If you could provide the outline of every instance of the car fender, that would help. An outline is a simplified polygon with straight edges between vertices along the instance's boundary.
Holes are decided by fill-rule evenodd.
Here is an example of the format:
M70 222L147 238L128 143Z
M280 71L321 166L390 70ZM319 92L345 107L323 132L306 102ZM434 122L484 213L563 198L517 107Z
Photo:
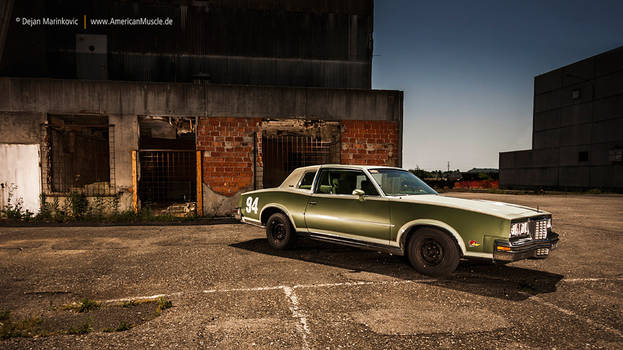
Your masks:
M261 223L262 214L266 209L275 208L279 209L287 215L291 223L295 230L296 232L297 228L294 222L293 218L288 210L282 205L278 203L268 203L262 207L260 211L259 218Z
M466 251L465 243L462 238L454 228L446 223L438 220L430 219L417 219L406 223L400 228L397 235L396 242L399 246L402 236L410 229L415 226L430 226L437 227L443 229L448 232L454 237L458 244L462 255L465 255Z

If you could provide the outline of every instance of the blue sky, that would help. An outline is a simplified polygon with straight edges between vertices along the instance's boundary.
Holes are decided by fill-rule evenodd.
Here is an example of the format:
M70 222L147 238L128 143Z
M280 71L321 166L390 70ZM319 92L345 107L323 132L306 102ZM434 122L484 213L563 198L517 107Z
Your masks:
M374 51L372 84L374 89L396 89L404 91L404 128L403 167L410 168L418 167L429 170L446 169L448 160L452 169L468 170L474 167L498 167L498 152L531 148L533 93L533 80L535 76L608 50L623 45L623 1L553 1L422 1L376 0L375 4L374 25Z

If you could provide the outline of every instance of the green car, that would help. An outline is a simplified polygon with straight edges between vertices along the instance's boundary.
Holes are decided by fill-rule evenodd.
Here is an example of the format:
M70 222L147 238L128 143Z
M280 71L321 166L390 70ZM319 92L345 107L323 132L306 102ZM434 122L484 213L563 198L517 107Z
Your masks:
M453 273L461 258L477 258L505 262L529 258L545 258L558 244L558 235L552 231L552 216L548 212L518 205L490 201L461 199L441 196L411 172L398 168L374 166L322 165L295 169L279 187L242 193L236 215L242 222L265 227L269 245L277 249L286 249L294 244L298 236L329 242L407 256L411 264L418 272L433 276L442 276Z

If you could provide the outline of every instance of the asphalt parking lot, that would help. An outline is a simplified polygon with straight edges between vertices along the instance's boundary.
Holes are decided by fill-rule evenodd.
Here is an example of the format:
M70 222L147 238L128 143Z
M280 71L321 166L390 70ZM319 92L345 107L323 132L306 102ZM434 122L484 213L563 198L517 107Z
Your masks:
M514 348L531 349L554 348L623 348L623 195L501 195L450 192L450 196L499 200L541 208L554 213L554 228L561 236L560 246L548 259L521 261L506 265L496 265L480 262L462 262L452 279L439 280L416 274L402 257L302 240L295 250L283 252L271 250L265 241L263 229L245 225L94 227L0 227L0 311L10 311L15 320L33 317L53 319L65 311L62 306L86 298L99 301L148 300L163 296L172 301L173 307L162 312L158 317L141 319L145 309L124 309L111 317L126 317L133 326L130 330L106 333L98 329L83 335L54 335L0 340L0 348L296 348L300 349L353 348L375 349L388 348Z

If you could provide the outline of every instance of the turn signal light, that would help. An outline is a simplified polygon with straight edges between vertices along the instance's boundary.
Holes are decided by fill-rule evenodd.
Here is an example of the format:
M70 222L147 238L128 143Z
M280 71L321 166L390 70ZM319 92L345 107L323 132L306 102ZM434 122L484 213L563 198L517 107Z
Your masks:
M497 246L497 250L504 251L510 251L511 249L510 247L502 246Z

